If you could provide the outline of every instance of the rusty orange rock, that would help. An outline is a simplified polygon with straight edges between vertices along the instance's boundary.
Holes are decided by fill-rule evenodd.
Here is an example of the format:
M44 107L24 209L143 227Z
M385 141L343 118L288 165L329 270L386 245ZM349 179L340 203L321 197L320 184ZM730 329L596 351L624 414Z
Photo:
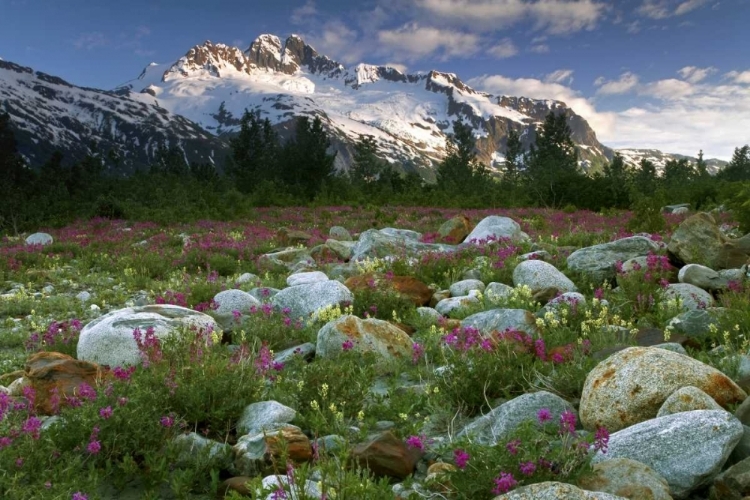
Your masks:
M52 414L54 410L51 398L53 389L57 389L61 404L65 404L65 396L76 396L80 386L83 382L95 388L106 373L98 364L77 360L68 355L56 352L38 352L29 357L25 366L25 376L29 381L36 393L35 406L37 411L44 414Z
M380 274L372 273L368 273L351 277L345 281L344 285L351 291L355 293L359 291L370 289L381 291L394 291L407 298L413 302L416 306L423 306L429 302L433 292L426 284L410 276L395 276L388 278Z
M457 244L461 242L470 234L472 227L470 219L464 215L458 215L442 224L438 230L441 242L451 244Z
M367 468L376 475L403 479L412 474L422 453L419 449L407 447L405 443L390 432L383 432L364 443L357 445L352 452L352 458L361 466Z

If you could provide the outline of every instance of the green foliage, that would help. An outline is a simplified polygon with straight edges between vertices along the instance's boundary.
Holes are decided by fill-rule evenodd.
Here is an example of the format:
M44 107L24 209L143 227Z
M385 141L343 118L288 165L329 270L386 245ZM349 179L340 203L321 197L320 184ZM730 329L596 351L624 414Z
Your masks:
M663 231L666 226L666 221L660 209L664 204L664 196L642 196L633 192L631 195L633 198L632 206L633 216L627 227L631 232L646 232L654 234Z
M471 127L456 120L453 124L453 133L447 144L447 155L438 166L437 173L437 189L443 192L468 196L482 189L491 180L485 167L477 161L475 151L475 141Z
M587 436L572 429L564 422L528 420L522 423L508 436L494 446L481 446L466 438L455 442L443 452L446 459L462 467L437 479L440 483L445 480L450 486L451 498L464 499L492 499L497 495L524 485L548 481L554 481L575 484L578 478L591 471L591 462L596 450L606 446L608 435L603 431L596 436ZM575 417L572 413L566 416L574 426Z
M555 114L551 112L546 117L542 129L537 137L536 146L531 148L526 158L525 163L527 167L525 172L526 188L532 192L536 202L541 206L552 207L560 207L574 200L575 188L580 185L583 177L578 168L578 157L565 114Z

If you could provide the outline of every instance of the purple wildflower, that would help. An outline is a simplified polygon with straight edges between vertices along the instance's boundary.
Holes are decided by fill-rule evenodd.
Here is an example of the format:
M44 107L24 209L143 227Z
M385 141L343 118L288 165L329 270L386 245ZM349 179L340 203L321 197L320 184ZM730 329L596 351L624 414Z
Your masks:
M541 408L537 413L537 418L540 424L544 424L552 419L551 411L547 408Z
M528 462L524 462L519 465L519 469L522 474L526 476L530 476L533 475L536 470L536 465L534 462L530 461Z
M409 448L413 448L417 449L421 451L424 451L424 444L422 440L419 436L415 436L413 435L409 437L408 437L406 441L406 443Z
M565 433L575 434L575 428L577 420L575 413L569 410L565 410L560 417L560 432L564 434Z
M453 451L454 458L454 462L457 468L462 469L466 467L469 460L470 456L467 452L462 449L457 449Z
M495 486L492 491L495 494L502 494L506 493L515 487L518 483L512 475L511 473L501 472L499 476L494 479Z

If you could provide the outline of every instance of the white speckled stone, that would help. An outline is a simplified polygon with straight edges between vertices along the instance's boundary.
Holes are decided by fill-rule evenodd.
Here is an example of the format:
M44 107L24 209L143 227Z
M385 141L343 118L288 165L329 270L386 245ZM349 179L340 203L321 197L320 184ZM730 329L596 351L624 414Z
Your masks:
M611 434L606 455L599 452L592 458L592 464L615 458L629 458L649 466L662 476L669 484L672 496L676 499L686 498L694 489L709 483L720 471L735 446L740 440L745 430L738 419L726 411L708 410L696 410L672 414L643 422Z
M248 293L237 289L231 289L222 291L215 295L213 300L219 305L216 311L216 315L225 316L232 315L233 311L238 311L244 314L248 314L252 306L259 307L261 302Z
M286 282L288 286L296 286L315 283L329 280L328 276L324 273L320 271L312 271L308 272L301 272L293 274L287 277Z
M529 236L521 230L520 225L511 218L499 216L488 216L478 223L477 225L465 239L464 242L469 243L492 238L503 239L507 238L515 242L529 241Z
M453 283L449 288L451 296L456 297L468 295L472 290L476 290L482 293L485 289L485 286L483 282L477 279L465 279L460 281Z
M295 319L299 318L308 319L317 311L327 306L333 306L342 304L346 302L353 303L354 297L350 290L340 282L332 280L289 287L280 291L271 298L271 304L278 310L289 308L291 318Z
M513 281L515 286L524 285L528 286L533 290L539 290L550 287L557 288L561 293L570 292L577 292L577 288L573 282L554 266L541 260L528 260L518 264L513 273Z
M178 332L183 327L192 327L219 330L218 326L211 316L189 309L174 305L162 304L120 309L106 314L87 324L81 331L77 348L77 359L93 362L111 367L135 365L140 364L141 360L136 342L133 336L133 330L138 327L143 335L149 327L153 327L155 336L161 339Z
M53 237L47 233L38 232L32 234L28 236L25 240L26 245L47 245L53 243Z

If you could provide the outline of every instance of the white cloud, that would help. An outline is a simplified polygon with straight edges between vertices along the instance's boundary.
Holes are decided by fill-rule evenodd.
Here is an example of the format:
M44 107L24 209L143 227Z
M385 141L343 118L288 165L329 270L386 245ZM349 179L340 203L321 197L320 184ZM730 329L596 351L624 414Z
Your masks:
M724 76L730 79L735 83L740 84L750 84L750 70L741 72L735 71L728 72Z
M518 49L509 38L505 38L495 45L488 50L490 54L499 59L502 59L512 57L518 54Z
M573 81L573 75L574 71L570 69L560 69L546 75L544 81L548 83L557 83L570 85Z
M313 0L307 0L305 4L297 8L292 10L292 12L290 20L292 24L299 25L304 25L310 22L310 18L318 13L318 11Z
M567 34L595 28L607 8L606 3L599 3L592 0L546 0L536 1L514 0L416 0L416 5L428 13L449 22L471 27L475 29L494 30L505 28L525 20L532 20L535 30L544 31L550 34Z
M630 72L625 72L616 80L608 81L604 78L600 77L595 80L594 85L598 87L597 92L598 95L609 95L624 94L633 90L638 86L639 80L638 76Z
M698 83L717 71L714 67L699 68L694 66L687 66L682 68L677 72L682 78L691 83Z
M523 96L538 99L552 99L565 102L570 108L587 120L597 134L607 135L613 124L613 114L598 112L590 101L580 95L578 91L559 83L550 82L529 78L521 78L515 79L499 75L486 75L469 80L467 83L473 87L498 95Z
M694 85L689 82L675 79L665 79L652 82L642 86L639 90L639 94L663 100L677 100L692 95L695 91Z
M541 54L550 52L550 49L548 45L544 44L534 44L536 45L532 45L529 49L530 52Z
M675 15L681 15L685 14L702 6L708 3L709 0L688 0L679 4L675 11Z
M472 55L478 51L479 36L471 33L465 33L452 30L429 27L422 27L415 23L409 23L395 30L382 30L378 32L378 40L382 46L396 53L402 54L408 59L416 59L437 53L441 53L443 58Z
M668 0L645 0L637 10L638 13L646 17L653 19L663 19L669 17L671 13Z
M675 6L674 0L644 0L636 11L643 16L653 19L663 19L674 16L680 16L693 11L709 3L709 0L686 0L679 3Z
M82 33L72 44L78 49L90 50L106 46L110 43L103 33L99 32Z
M592 101L568 86L534 79L515 79L497 75L486 75L466 82L476 88L499 94L561 100L577 113L587 120L603 144L617 148L651 148L677 154L696 155L699 149L703 149L707 158L729 159L735 147L750 143L750 97L745 86L737 84L712 85L708 84L691 84L685 81L669 79L637 85L636 90L643 95L648 95L654 99L654 103L627 108L620 111L598 111ZM737 78L743 73L734 72L727 78ZM750 84L750 70L745 77ZM599 83L603 85L608 82L602 78Z
M330 57L345 64L352 64L362 62L363 57L368 53L368 47L359 37L358 33L339 20L334 20L324 23L316 33L308 34L301 34L304 40L313 47L320 53Z
M398 63L387 63L383 66L395 68L396 69L402 73L406 74L408 70L408 68L406 65Z

